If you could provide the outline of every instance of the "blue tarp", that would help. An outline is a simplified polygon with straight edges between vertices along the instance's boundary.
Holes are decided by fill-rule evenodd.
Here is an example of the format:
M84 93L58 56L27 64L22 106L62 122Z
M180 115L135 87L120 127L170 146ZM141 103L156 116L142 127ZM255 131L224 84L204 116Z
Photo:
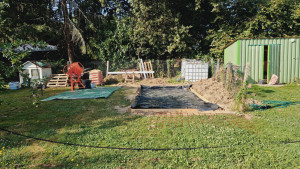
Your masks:
M57 99L88 99L103 98L107 98L115 91L121 88L122 87L97 87L99 88L90 89L86 89L74 90L74 92L69 91L58 94L59 95L52 96L46 99L40 100L43 101L47 101Z

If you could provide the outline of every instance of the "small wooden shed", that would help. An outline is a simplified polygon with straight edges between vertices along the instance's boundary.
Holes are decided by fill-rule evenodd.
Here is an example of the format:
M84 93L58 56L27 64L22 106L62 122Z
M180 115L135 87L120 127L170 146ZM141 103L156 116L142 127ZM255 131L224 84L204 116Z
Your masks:
M39 61L28 61L23 64L22 73L24 74L28 73L29 74L29 78L31 78L31 80L35 80L36 79L40 81L44 78L46 77L50 77L52 73L52 70L50 65L46 63ZM20 80L20 84L22 84L24 81L24 79L21 73L19 75Z

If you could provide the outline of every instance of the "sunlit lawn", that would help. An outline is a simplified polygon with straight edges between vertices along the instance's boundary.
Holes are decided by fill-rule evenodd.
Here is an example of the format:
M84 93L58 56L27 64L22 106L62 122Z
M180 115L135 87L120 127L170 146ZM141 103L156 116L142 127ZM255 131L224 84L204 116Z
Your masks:
M112 168L120 167L133 168L185 168L189 167L202 168L298 168L300 164L300 142L286 144L281 142L300 141L300 105L294 105L284 108L275 108L263 111L253 111L247 112L254 117L248 121L225 116L218 116L213 118L206 116L200 118L197 116L159 119L118 113L114 107L119 106L124 107L129 105L130 101L125 98L128 89L121 89L112 94L108 99L74 100L58 100L42 102L38 108L34 107L30 96L31 92L28 88L15 91L5 91L0 94L0 98L3 102L0 106L0 127L9 130L26 135L60 142L94 146L148 149L199 148L194 150L145 151L127 150L118 150L72 146L40 141L19 136L0 131L0 168L13 168L17 167L32 168L54 167L59 168L99 168L103 167ZM264 100L300 101L300 87L296 85L289 85L281 88L261 87L254 86L250 91L256 94L255 99ZM43 99L70 89L63 88L57 89L46 89Z

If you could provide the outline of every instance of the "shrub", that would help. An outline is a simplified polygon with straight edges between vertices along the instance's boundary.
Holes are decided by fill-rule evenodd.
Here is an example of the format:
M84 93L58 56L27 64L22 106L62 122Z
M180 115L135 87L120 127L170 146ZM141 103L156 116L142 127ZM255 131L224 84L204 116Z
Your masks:
M122 76L123 75L115 75L113 76L111 75L107 77L104 79L104 81L106 85L117 84L121 82L124 82L124 80Z

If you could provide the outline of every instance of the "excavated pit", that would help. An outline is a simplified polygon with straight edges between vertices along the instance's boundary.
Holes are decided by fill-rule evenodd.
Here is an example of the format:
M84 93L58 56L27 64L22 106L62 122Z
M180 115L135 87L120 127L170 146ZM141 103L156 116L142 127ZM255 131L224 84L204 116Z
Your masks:
M134 102L131 106L132 109L196 109L200 111L213 111L218 110L219 106L215 104L205 102L192 92L190 90L191 85L189 86L141 86L141 87L137 96Z

